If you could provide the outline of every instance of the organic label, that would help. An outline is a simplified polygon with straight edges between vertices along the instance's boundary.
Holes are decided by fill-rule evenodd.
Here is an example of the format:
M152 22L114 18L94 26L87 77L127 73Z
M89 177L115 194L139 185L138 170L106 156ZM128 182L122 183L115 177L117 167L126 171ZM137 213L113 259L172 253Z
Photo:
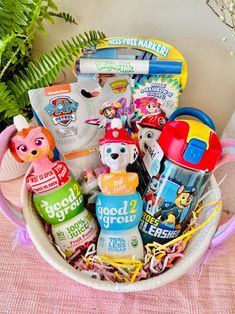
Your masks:
M52 233L55 239L55 242L67 256L70 256L77 250L86 243L94 241L97 237L97 226L95 221L91 214L85 209L79 214L70 220L58 225L52 225Z
M131 239L131 244L135 249L138 245L138 238L135 236L134 235Z

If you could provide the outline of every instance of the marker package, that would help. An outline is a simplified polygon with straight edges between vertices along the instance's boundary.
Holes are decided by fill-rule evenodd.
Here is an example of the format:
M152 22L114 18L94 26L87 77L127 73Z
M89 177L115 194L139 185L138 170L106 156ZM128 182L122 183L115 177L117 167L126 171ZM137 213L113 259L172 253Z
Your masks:
M146 189L151 177L148 170L148 166L143 158L148 152L149 147L153 146L160 135L162 129L171 113L178 107L179 97L185 87L187 80L187 64L182 54L174 47L162 41L150 38L135 37L112 37L104 40L101 44L97 45L94 51L87 51L82 58L78 59L75 66L75 71L79 82L88 81L95 77L96 79L105 75L111 77L119 74L120 77L128 75L131 83L132 100L134 113L131 123L131 130L134 131L133 137L139 149L140 155L134 164L128 166L129 170L138 172L140 183L139 190L142 195ZM91 93L94 95L100 91L98 90Z

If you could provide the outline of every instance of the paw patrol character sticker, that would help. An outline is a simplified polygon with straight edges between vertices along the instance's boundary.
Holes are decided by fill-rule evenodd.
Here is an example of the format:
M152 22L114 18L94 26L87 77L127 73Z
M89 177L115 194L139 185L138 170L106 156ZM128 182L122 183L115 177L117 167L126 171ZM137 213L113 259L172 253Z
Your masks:
M161 177L160 181L155 177L153 177L145 194L143 198L145 203L144 206L146 212L147 212L156 218L159 218L162 223L176 229L181 229L180 225L187 215L197 190L196 186L188 186L180 185L170 178L169 180L165 180ZM171 215L170 221L172 222L168 222L168 215L170 214L174 216L174 221ZM172 193L168 196L167 193Z
M99 112L100 112L101 116L100 127L104 127L109 128L110 126L111 120L115 118L120 118L121 120L123 115L123 120L127 120L126 119L125 108L127 103L127 99L124 97L118 100L119 101L112 103L114 102L106 101L106 102L102 104L102 107ZM126 123L123 121L124 125Z
M127 102L127 101L126 97L121 98L115 102L107 101L104 102L101 107L99 112L101 116L99 118L89 119L85 121L85 122L89 124L96 125L100 128L110 129L111 123L111 122L114 118L118 118L121 120L123 127L125 127L130 126L131 120L133 116L133 112L130 106Z
M94 118L85 120L85 123L96 125L101 128L109 129L111 124L112 119L117 118L121 119L123 127L127 128L127 127L131 128L133 123L132 119L134 118L134 111L132 102L131 85L130 78L126 75L118 76L106 78L105 83L100 94L93 100L96 104L99 109L99 115L95 116Z
M161 132L161 131L167 120L166 116L162 113L161 112L159 113L151 114L144 116L141 120L137 122L138 134L138 139L141 153L144 156L149 147L154 144L157 140Z
M195 194L197 190L196 186L190 186L186 187L183 185L178 189L177 194L177 196L175 200L175 204L178 209L180 212L180 222L184 219L188 212L191 202L193 201L194 195Z
M139 98L134 101L136 110L139 109L143 115L156 113L160 113L162 112L161 108L161 104L159 103L157 98L151 97L141 97L143 98Z
M181 229L181 223L187 214L191 203L193 201L194 195L197 189L195 186L190 186L186 187L182 184L177 191L177 195L174 203L172 202L162 202L159 204L159 208L158 212L154 215L155 218L159 218L162 224L163 224L169 227L177 229Z
M68 126L71 122L76 120L76 116L75 112L76 112L78 106L78 102L75 101L68 96L64 96L60 97L56 97L51 99L48 105L45 106L45 109L47 112L52 118L53 123L56 125L58 124L64 126Z

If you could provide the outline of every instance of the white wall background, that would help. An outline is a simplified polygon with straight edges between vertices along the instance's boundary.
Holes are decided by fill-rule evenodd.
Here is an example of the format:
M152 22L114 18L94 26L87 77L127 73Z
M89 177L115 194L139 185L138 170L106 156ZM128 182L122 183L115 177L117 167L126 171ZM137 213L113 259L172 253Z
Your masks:
M71 13L78 22L77 26L59 20L53 25L48 25L48 36L37 36L35 44L35 55L39 55L41 51L47 51L62 40L67 39L80 32L87 31L91 29L103 31L108 36L143 36L159 39L171 44L181 51L187 61L189 73L187 86L180 100L181 106L192 106L200 108L209 114L217 125L217 130L221 133L235 107L235 56L230 56L229 50L222 41L223 36L232 36L227 29L212 13L202 0L111 0L55 0L60 10ZM76 80L70 71L66 71L67 75L66 81L71 82Z

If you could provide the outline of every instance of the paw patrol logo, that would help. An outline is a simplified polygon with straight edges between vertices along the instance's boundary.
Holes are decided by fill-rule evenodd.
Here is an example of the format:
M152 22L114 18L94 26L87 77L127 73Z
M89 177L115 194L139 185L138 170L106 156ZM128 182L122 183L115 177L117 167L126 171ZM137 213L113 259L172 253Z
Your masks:
M52 118L53 122L55 125L59 124L64 126L68 126L71 122L76 120L76 116L75 113L77 109L79 103L73 100L68 96L64 96L62 97L58 97L51 99L49 104L44 108L47 112Z

